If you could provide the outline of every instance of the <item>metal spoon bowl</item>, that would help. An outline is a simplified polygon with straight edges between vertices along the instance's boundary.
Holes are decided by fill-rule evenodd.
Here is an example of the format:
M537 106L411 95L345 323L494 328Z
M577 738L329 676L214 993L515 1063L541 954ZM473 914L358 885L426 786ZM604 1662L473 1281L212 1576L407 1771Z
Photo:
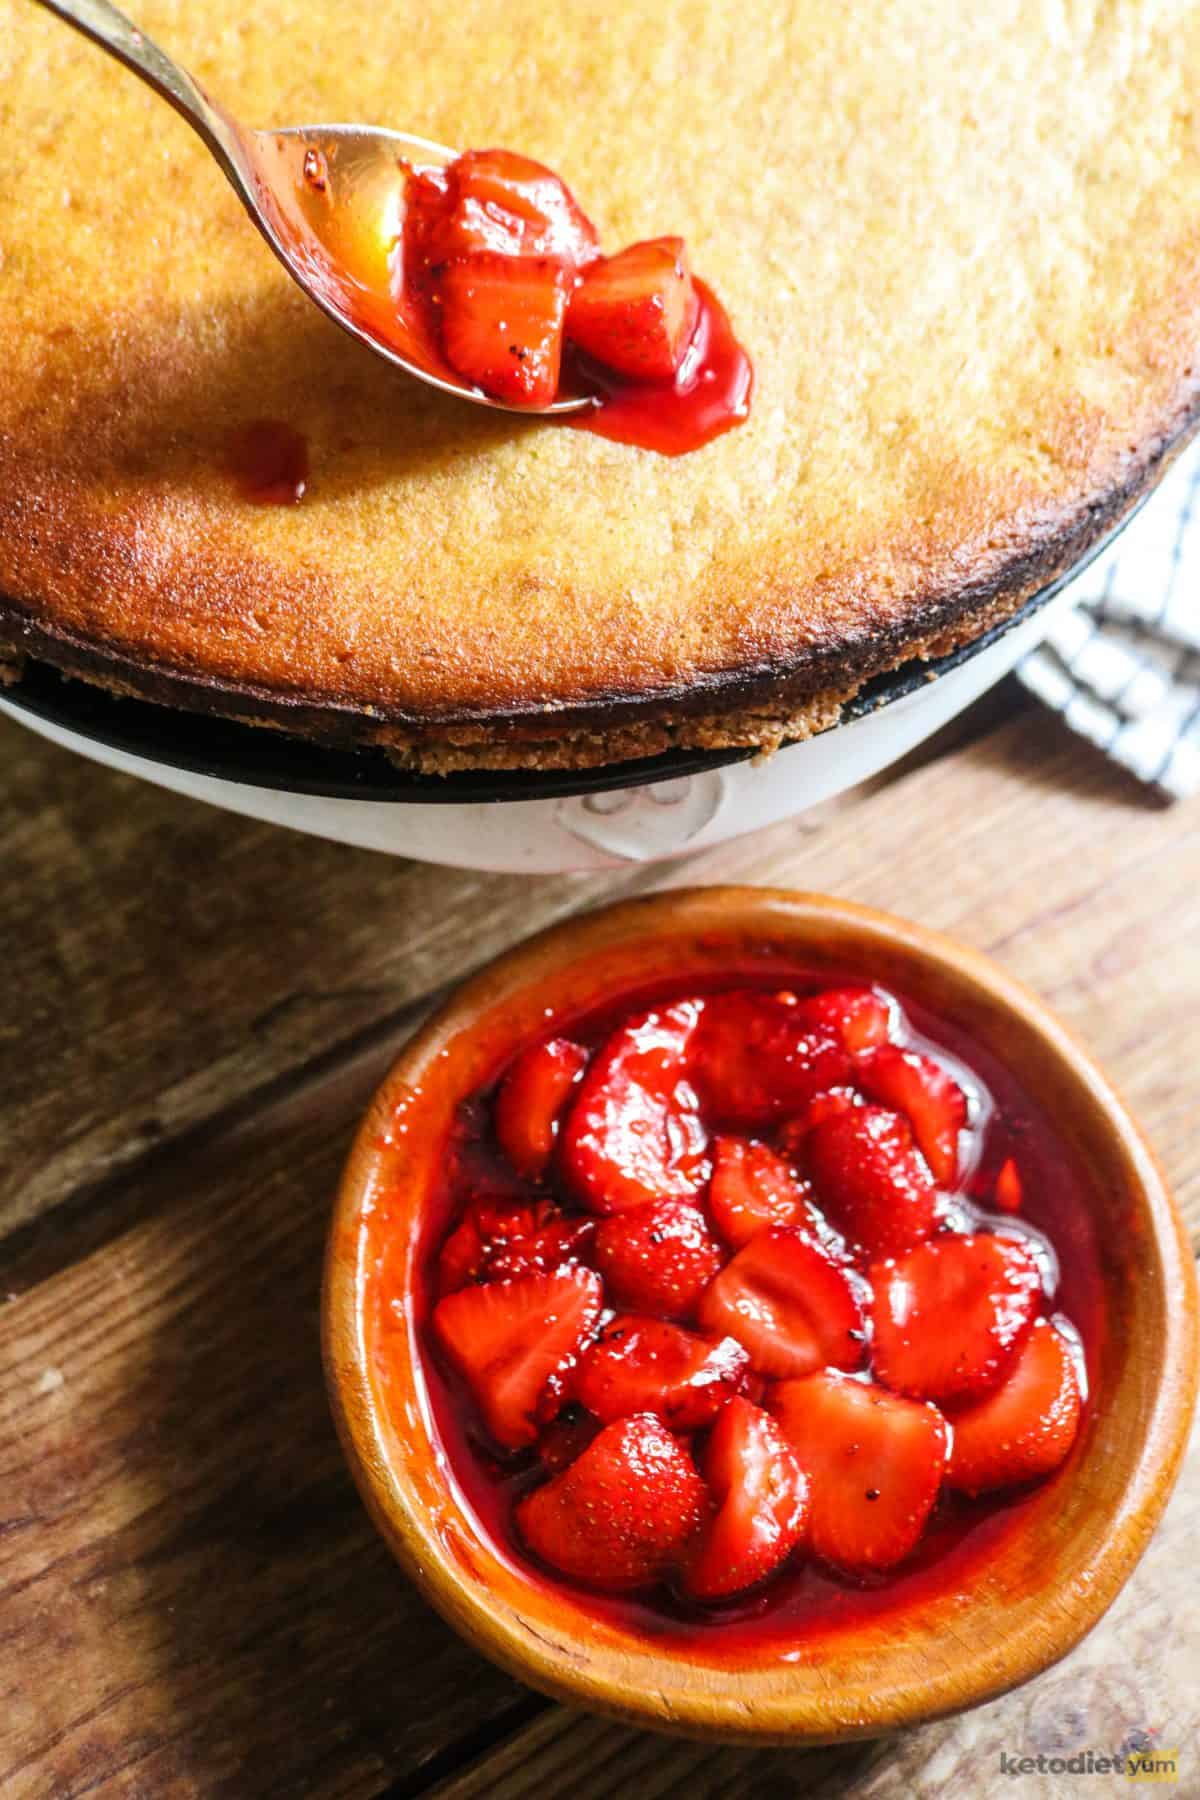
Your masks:
M184 117L209 149L263 237L300 288L338 325L389 363L441 390L480 405L529 416L562 415L591 407L589 398L561 398L544 408L509 406L460 379L441 357L436 346L414 330L390 296L387 264L403 224L403 164L437 168L455 159L455 151L407 133L349 124L306 125L277 130L247 130L209 98L190 74L170 58L108 0L39 0L40 4L88 37L146 82Z

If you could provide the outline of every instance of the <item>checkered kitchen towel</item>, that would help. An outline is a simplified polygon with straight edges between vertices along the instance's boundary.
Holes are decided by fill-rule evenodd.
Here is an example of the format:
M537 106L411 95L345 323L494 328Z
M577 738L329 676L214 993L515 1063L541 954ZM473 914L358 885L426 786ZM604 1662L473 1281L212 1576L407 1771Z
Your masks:
M1200 789L1200 440L1178 458L1151 499L1110 548L1069 589L1075 604L1056 614L1044 643L1025 658L1017 671L1025 686L1081 733L1170 800Z

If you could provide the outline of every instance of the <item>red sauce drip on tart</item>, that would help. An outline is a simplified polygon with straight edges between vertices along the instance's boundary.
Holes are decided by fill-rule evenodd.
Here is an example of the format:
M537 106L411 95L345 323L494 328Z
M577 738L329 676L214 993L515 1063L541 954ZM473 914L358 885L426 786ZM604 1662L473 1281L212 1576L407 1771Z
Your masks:
M235 432L228 442L228 466L241 497L252 504L288 506L298 504L305 494L309 478L309 460L307 440L291 426L276 420L260 420L249 423Z

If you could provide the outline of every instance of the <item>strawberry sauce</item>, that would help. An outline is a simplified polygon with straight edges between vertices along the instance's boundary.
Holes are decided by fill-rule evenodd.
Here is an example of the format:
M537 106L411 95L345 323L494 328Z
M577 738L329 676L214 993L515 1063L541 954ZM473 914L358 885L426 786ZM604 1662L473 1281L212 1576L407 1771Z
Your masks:
M597 232L565 184L547 167L505 150L468 151L444 167L398 163L363 174L332 140L326 146L280 137L263 153L273 158L272 226L324 304L378 344L428 373L512 408L661 454L676 456L698 449L749 417L753 370L719 299L693 272L683 239L663 236L602 255ZM588 410L547 416L556 400L591 399Z
M248 424L230 436L227 448L228 467L242 498L256 505L296 505L304 497L309 481L309 458L307 440L291 426L277 420L260 420Z
M753 387L753 371L749 356L737 340L725 309L703 280L694 282L700 304L696 330L679 369L670 384L656 385L626 380L581 355L572 360L571 389L597 396L597 406L587 414L569 415L563 422L622 443L673 456L692 452L747 419Z
M1086 1428L1087 1372L1104 1358L1101 1261L1083 1173L1016 1075L919 1005L859 988L876 1009L844 1016L851 1074L838 1081L829 1032L818 1016L800 1048L774 990L740 977L736 989L639 994L569 1024L570 1056L559 1040L517 1058L504 1112L494 1088L463 1104L447 1152L432 1247L412 1301L433 1433L464 1504L501 1559L622 1629L719 1663L752 1654L803 1662L815 1640L953 1593L966 1597L991 1553L1021 1528L1057 1464L1034 1480L1002 1473L981 1493L954 1486L949 1460L918 1540L872 1565L869 1547L843 1564L820 1553L820 1508L766 1576L713 1599L698 1597L694 1553L642 1583L567 1576L522 1539L540 1521L521 1503L586 1464L589 1451L629 1424L602 1425L574 1397L578 1389L604 1412L613 1389L572 1374L613 1335L618 1381L627 1292L607 1293L598 1318L590 1282L615 1278L637 1285L640 1259L670 1254L687 1283L673 1290L656 1265L641 1310L663 1295L665 1336L719 1338L710 1301L695 1298L723 1262L718 1283L772 1231L822 1261L864 1308L864 1342L854 1330L832 1384L869 1380L872 1303L910 1255L890 1221L846 1211L811 1181L813 1133L840 1142L847 1112L864 1122L881 1107L861 1086L906 1094L914 1129L946 1178L934 1184L922 1151L912 1151L924 1193L936 1193L937 1222L931 1225L906 1187L896 1188L921 1252L981 1242L1038 1262L1037 1316L1015 1343L1010 1294L995 1352L1002 1373L981 1371L982 1403L1003 1392L1031 1342L1054 1335L1067 1349ZM471 1330L462 1354L435 1320L449 1290L461 1308L520 1288L533 1268L554 1282L573 1269L583 1314L579 1344L504 1445L484 1423L471 1373L482 1332ZM709 1448L729 1383L744 1414L787 1422L788 1365L757 1328L742 1337L754 1365L731 1339L685 1405L652 1424L684 1447L689 1483L698 1468L719 1508ZM793 1174L748 1196L750 1211L713 1203L731 1129ZM642 1199L637 1182L653 1184L655 1156L665 1157L680 1199ZM920 1397L881 1397L953 1439L937 1409ZM633 1158L614 1176L602 1132L633 1130ZM793 1223L764 1225L752 1209L760 1203L797 1209ZM797 978L781 1002L810 1009L818 989ZM653 1001L657 1023L638 1037L620 1034ZM461 1229L485 1195L484 1242ZM965 1417L961 1393L943 1387L945 1420ZM695 1208L693 1234L673 1233L672 1213ZM700 1105L704 1113L684 1132L669 1112ZM534 1132L515 1129L517 1101L537 1119ZM528 1216L518 1229L494 1224L520 1206ZM952 1148L931 1129L948 1120L957 1128ZM805 1096L806 1068L820 1069L816 1096ZM882 1261L870 1242L879 1231L891 1247ZM943 1347L941 1330L929 1348L931 1368ZM783 1348L802 1356L804 1330ZM564 1307L557 1303L550 1324L561 1333ZM970 1315L971 1290L951 1323ZM721 1029L702 1035L705 1010ZM512 1381L502 1397L512 1420ZM886 1515L887 1494L868 1519Z

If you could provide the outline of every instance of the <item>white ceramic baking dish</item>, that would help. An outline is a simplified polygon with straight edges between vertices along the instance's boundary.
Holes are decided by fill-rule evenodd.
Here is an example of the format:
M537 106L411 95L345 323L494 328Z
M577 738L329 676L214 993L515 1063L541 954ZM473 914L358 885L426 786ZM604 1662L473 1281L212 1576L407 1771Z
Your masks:
M1013 622L937 665L914 664L871 685L838 728L756 760L681 754L579 775L416 779L394 772L382 756L315 751L270 733L120 700L44 671L0 696L0 709L52 741L112 768L234 812L357 846L452 866L533 873L607 868L679 856L792 817L876 773L906 753L992 686L1044 635L1055 608L1070 603L1069 587L1060 583L1027 604Z

